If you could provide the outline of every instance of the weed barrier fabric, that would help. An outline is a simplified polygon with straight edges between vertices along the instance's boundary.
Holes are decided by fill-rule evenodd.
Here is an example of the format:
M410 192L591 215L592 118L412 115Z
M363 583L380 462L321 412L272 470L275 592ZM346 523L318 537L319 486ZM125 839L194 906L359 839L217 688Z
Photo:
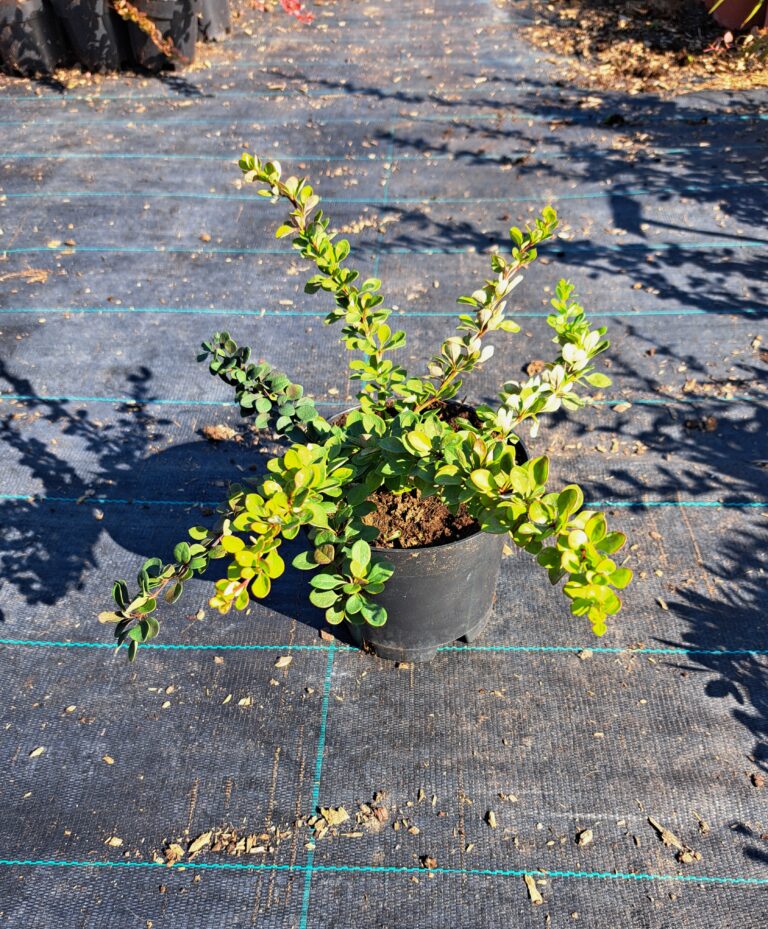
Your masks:
M527 3L346 1L317 8L313 27L247 10L227 44L205 50L212 67L154 79L123 75L73 89L16 81L0 84L1 357L0 610L1 725L0 926L259 926L277 929L431 927L694 926L700 929L756 929L764 923L768 870L766 787L768 719L765 542L768 485L762 324L766 302L765 92L692 94L676 99L589 92L555 84L557 67L520 39ZM225 491L226 481L257 475L277 446L245 428L225 389L193 361L198 342L224 327L303 383L329 416L354 397L321 297L305 297L299 259L271 235L281 213L237 185L236 160L243 145L280 157L293 173L309 173L365 273L381 277L415 369L449 330L455 297L486 278L489 250L548 201L559 207L566 235L546 248L514 296L523 332L497 341L496 357L467 387L470 402L493 401L498 385L550 353L545 289L567 274L613 341L609 387L594 409L544 428L531 451L551 453L556 482L575 481L630 539L636 576L623 616L597 641L523 555L504 558L490 629L473 647L446 647L431 665L399 669L320 634L323 616L306 602L306 578L289 573L247 615L213 616L201 581L164 614L162 636L131 665L111 654L110 631L94 622L114 577L132 577L144 557L167 552ZM271 838L268 852L237 856L205 852L170 869L156 859L166 844L225 827ZM304 819L318 807L347 809L352 820L316 842ZM353 819L376 794L389 815L380 828ZM682 864L647 817L702 857ZM533 876L544 903L533 906L523 876Z

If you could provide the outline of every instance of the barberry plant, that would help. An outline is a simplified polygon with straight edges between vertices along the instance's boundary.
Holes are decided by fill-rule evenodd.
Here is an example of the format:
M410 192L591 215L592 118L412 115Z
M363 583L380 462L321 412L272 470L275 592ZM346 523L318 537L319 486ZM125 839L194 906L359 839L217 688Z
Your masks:
M342 324L341 340L350 353L350 377L358 382L357 409L336 421L322 417L301 386L265 362L252 363L249 350L223 331L204 343L198 359L233 389L241 414L286 440L285 453L268 461L266 478L232 485L211 526L191 527L188 540L176 545L171 562L152 557L141 568L135 593L120 579L113 587L116 610L99 615L102 621L114 623L117 645L127 645L131 661L140 645L158 635L158 599L175 602L189 579L204 572L212 559L227 559L226 577L216 581L210 605L221 613L247 609L252 597L264 598L285 568L280 545L304 532L307 546L292 562L296 568L312 572L310 599L331 623L384 625L387 613L377 599L394 570L375 543L379 530L364 520L375 509L369 498L382 487L395 495L416 490L424 497L437 496L454 514L463 505L484 532L505 534L538 561L554 585L561 581L573 615L587 617L596 635L605 633L607 619L621 609L617 592L631 581L632 571L615 560L626 536L609 530L603 513L584 509L583 491L573 483L556 492L548 488L549 462L545 455L528 460L516 454L521 428L526 422L535 436L541 415L590 403L589 389L609 386L610 378L595 369L594 360L609 347L604 328L592 329L567 280L559 282L547 322L554 332L555 358L528 380L505 382L495 404L478 406L474 415L443 416L461 390L466 376L482 368L493 353L492 333L517 333L520 327L506 313L509 296L559 223L551 206L524 229L511 228L511 253L491 255L492 278L458 301L466 310L420 376L407 373L394 354L405 345L405 333L390 326L379 279L362 277L346 264L351 245L334 233L307 178L284 177L279 163L244 154L239 164L246 181L257 184L259 195L289 207L276 237L290 237L294 247L315 270L304 287L307 294L326 293L335 301L324 322Z

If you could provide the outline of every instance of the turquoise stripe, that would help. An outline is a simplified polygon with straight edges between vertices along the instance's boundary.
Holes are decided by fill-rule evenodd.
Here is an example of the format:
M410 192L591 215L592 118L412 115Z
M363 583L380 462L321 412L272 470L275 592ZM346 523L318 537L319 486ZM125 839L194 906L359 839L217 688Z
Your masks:
M78 253L133 254L193 254L202 256L215 255L250 255L295 256L294 250L276 247L244 248L208 248L165 246L62 246L54 248L47 246L23 246L0 249L0 254L63 253L73 255ZM584 253L637 251L648 252L679 250L763 248L768 244L767 240L719 240L707 242L630 242L623 244L585 244L573 243L573 250ZM491 250L479 251L473 248L392 247L387 250L386 255L491 255ZM359 242L357 252L370 250L374 245L369 242ZM328 202L349 204L356 201L337 198L326 198ZM206 194L207 199L236 199L227 195ZM92 196L123 196L123 194L100 192ZM557 248L567 252L569 243L561 241ZM362 201L375 205L385 205L384 201ZM92 195L78 192L74 197L87 197ZM446 199L432 203L449 203ZM24 195L34 199L36 194ZM73 196L65 193L63 197Z
M139 400L129 397L60 396L8 394L0 393L0 401L5 400L51 402L100 402L143 406L147 404L164 405L219 406L237 406L236 401L196 400L181 400L154 398ZM313 399L315 406L337 406L348 401L342 399L336 400L321 400Z
M206 154L163 152L88 152L0 152L0 160L74 160L81 159L91 161L99 159L165 161L179 160L220 162L235 165L238 159L229 154ZM269 156L282 162L375 162L387 159L385 155L378 153L356 154L278 154ZM669 148L655 147L642 150L641 155L651 156L686 154L692 152L714 154L734 154L747 150L764 150L764 144L712 146L705 150L698 146L685 146ZM570 146L567 152L537 150L535 156L537 160L552 160L571 159L586 155L597 160L604 157L604 153L613 154L612 150L604 150L594 146ZM481 153L470 153L472 160L492 164L504 164L515 158L532 155L529 149L510 150L503 155L489 155ZM428 159L422 154L410 154L406 152L395 155L395 161L462 161L462 153L431 153Z
M672 501L665 500L648 501L588 501L584 506L589 507L605 508L620 507L710 507L714 508L725 507L734 507L738 508L751 507L762 508L768 506L768 502L764 501Z
M768 186L768 182L745 182L741 184L699 185L679 187L622 189L614 187L607 191L589 191L577 193L536 193L524 196L486 197L477 196L455 197L441 197L428 194L415 197L344 197L325 196L321 199L328 204L350 204L371 205L384 207L388 204L399 205L458 205L524 203L542 203L550 201L603 200L619 197L634 197L680 195L701 192L708 193L721 190L757 188L762 189ZM85 190L65 191L47 190L10 192L2 194L6 200L21 199L55 199L68 200L81 198L92 199L116 198L131 199L177 199L211 201L251 201L258 204L259 199L251 193L215 193L204 191L140 190L101 191Z
M484 652L576 654L583 651L589 651L596 654L617 655L635 654L664 655L679 655L746 656L768 655L768 649L718 649L635 647L614 647L589 645L571 646L517 645L446 645L439 648L440 652ZM272 644L205 644L147 643L141 648L165 651L216 651L220 650L241 651L278 651L291 650L314 651L357 651L357 649L338 643L327 645ZM102 642L72 642L48 640L7 639L0 639L0 645L51 648L115 649L114 643Z
M80 501L85 504L190 507L200 508L209 507L214 508L220 504L220 500L212 501L186 500L109 498L98 496L90 496L84 499L72 497L46 496L34 492L29 494L0 494L0 500L11 502L48 503L76 503ZM609 501L587 501L584 507L605 508L696 507L713 508L768 508L768 501L705 501L637 500Z
M308 109L305 114L291 117L213 116L202 118L186 118L182 115L175 119L173 112L161 118L131 119L132 128L139 130L144 127L155 126L168 130L178 128L184 130L190 127L222 125L233 127L246 123L253 128L270 125L285 127L301 124L311 115L319 126L354 124L364 122L370 126L378 121L387 122L387 114L369 108L355 115L332 117ZM96 124L103 126L113 125L125 130L127 117L102 117L98 114L69 113L45 118L32 114L26 119L0 119L0 125L18 126L34 123L34 127L67 123L71 128L74 115L79 125ZM427 123L480 122L498 123L499 110L486 112L454 113L426 113L412 116L398 117L394 126ZM506 111L502 115L505 121L545 123L563 119L562 111L549 114ZM743 122L768 120L768 114L745 114L707 113L703 111L709 122ZM563 121L568 125L591 125L597 128L603 128L601 113L581 114L570 113ZM637 118L650 117L657 123L687 123L692 117L669 116L660 118L657 114L638 112Z
M10 307L0 308L0 314L6 315L23 314L38 315L53 314L137 314L141 313L162 314L262 317L278 318L283 317L324 318L328 312L289 310L260 310L236 308L138 307L113 305L104 307ZM768 315L768 308L752 308L751 307L713 310L690 308L651 310L595 310L588 313L592 317L615 319L631 319L635 317L714 316L740 315L751 317L760 317ZM455 318L461 310L451 311L420 311L394 312L393 319L426 318ZM546 318L552 314L546 311L522 311L509 314L512 319L533 318Z
M327 727L329 701L334 659L335 643L331 643L328 652L321 709L320 727L319 728L311 804L312 814L318 809L321 779ZM311 881L314 868L314 848L310 848L307 855L305 870L305 875L299 929L306 929L311 890Z
M662 874L603 871L586 872L557 870L539 870L529 871L513 869L468 869L436 867L427 871L422 867L402 866L321 865L279 864L259 864L227 862L206 863L197 861L190 861L175 866L174 870L221 870L254 872L270 871L341 873L402 874L422 874L503 877L521 877L533 873L542 877L572 879L591 879L697 883L706 884L768 886L768 877L742 877L711 875L679 874ZM150 861L90 861L43 859L0 859L0 866L107 868L169 869L165 863Z
M111 403L141 407L148 405L204 406L237 407L235 400L209 400L150 398L138 400L131 397L69 396L10 394L0 393L0 400L47 403L81 402L86 403ZM748 402L763 402L768 400L768 395L750 395L746 394L727 397L708 396L655 398L625 398L593 400L592 405L613 406L628 402L634 405L669 406L679 404L696 405L708 402L723 403ZM316 406L336 406L349 401L341 400L323 400L313 399Z

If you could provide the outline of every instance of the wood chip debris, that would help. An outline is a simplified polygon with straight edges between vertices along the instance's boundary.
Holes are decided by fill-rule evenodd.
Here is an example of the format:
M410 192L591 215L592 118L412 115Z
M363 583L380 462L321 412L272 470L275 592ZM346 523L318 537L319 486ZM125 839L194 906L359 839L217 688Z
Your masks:
M29 752L29 758L35 758L41 756L46 750L44 746L39 746Z
M580 847L584 847L590 845L594 839L594 834L592 830L588 828L579 831L576 835L576 844Z
M695 851L686 845L673 833L652 817L648 817L648 822L656 831L663 844L668 847L674 847L677 851L676 857L678 861L684 864L690 864L700 860L702 856L699 852Z
M124 843L123 839L117 836L109 836L105 841L105 845L115 848L122 847Z
M535 906L543 905L544 901L543 898L537 887L534 877L526 873L523 877L531 903Z
M204 437L210 441L214 442L225 441L233 439L237 434L235 430L229 426L221 424L215 425L207 425L201 428L201 432Z
M280 656L275 663L275 668L281 669L289 667L292 662L292 656Z
M486 822L491 829L496 829L498 824L496 816L494 810L489 810L486 814L485 818Z
M162 857L155 854L154 860L172 866L184 860L192 860L198 855L206 851L217 854L224 854L236 857L244 855L262 855L275 852L280 843L294 836L294 830L289 828L281 828L271 825L259 833L241 833L231 828L206 830L190 841L185 847L181 840L167 843L163 849Z

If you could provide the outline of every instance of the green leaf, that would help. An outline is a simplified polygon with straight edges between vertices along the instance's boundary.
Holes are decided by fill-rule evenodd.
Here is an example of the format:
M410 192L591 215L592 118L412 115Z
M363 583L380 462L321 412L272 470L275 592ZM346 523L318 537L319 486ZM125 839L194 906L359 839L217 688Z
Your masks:
M314 554L314 559L315 565L329 564L335 559L335 549L333 545L329 544L325 544L316 548Z
M345 607L347 614L353 615L361 612L365 600L358 594L353 594L347 598Z
M182 594L183 590L183 584L179 581L169 587L164 594L164 598L168 604L176 602Z
M320 573L310 578L310 585L314 588L320 590L331 590L344 584L344 578L339 576L326 573Z
M382 606L365 599L362 605L361 612L367 623L372 626L377 627L381 627L386 623L387 617L386 609Z
M631 569L624 567L618 567L608 578L609 582L618 589L624 589L629 584L633 577L633 573Z
M484 493L489 493L494 486L492 474L486 469L477 469L471 472L470 477L471 482L481 491Z
M422 457L428 455L431 451L432 446L431 441L425 433L418 430L413 430L404 435L402 440L407 449L413 453Z
M370 563L371 555L371 550L369 545L364 539L358 539L353 545L350 550L350 558L355 561L364 568Z
M124 580L119 580L114 583L112 591L113 598L116 604L120 609L124 609L127 605L129 601L129 594L127 584Z
M103 611L98 614L98 622L103 624L110 623L121 623L125 618L122 614L111 611Z
M595 372L586 376L586 381L592 386L598 388L604 388L610 386L612 382L611 378L600 372Z
M128 658L129 662L133 662L136 656L138 648L138 643L135 641L131 641L128 647Z
M545 455L534 460L529 464L536 484L543 487L547 482L549 470L549 460Z
M326 610L325 615L326 621L331 625L338 625L343 622L345 618L345 614L343 610L338 610L331 607Z
M264 598L269 594L271 587L271 581L268 575L265 573L256 576L251 583L251 592L258 598Z
M299 570L313 570L317 568L318 564L310 554L309 552L300 552L292 561L292 565Z
M557 505L557 509L561 516L572 514L580 508L583 502L583 494L580 488L576 485L569 485L558 494Z
M338 595L334 590L312 590L309 595L310 601L316 606L323 609L330 607L337 601Z
M190 536L193 540L202 540L207 538L208 534L208 530L204 527L193 527L188 531Z
M181 564L186 564L190 559L190 546L185 542L181 542L176 545L174 549L174 560Z
M622 548L626 541L626 536L620 532L614 532L606 534L597 545L599 550L607 554L611 554Z

